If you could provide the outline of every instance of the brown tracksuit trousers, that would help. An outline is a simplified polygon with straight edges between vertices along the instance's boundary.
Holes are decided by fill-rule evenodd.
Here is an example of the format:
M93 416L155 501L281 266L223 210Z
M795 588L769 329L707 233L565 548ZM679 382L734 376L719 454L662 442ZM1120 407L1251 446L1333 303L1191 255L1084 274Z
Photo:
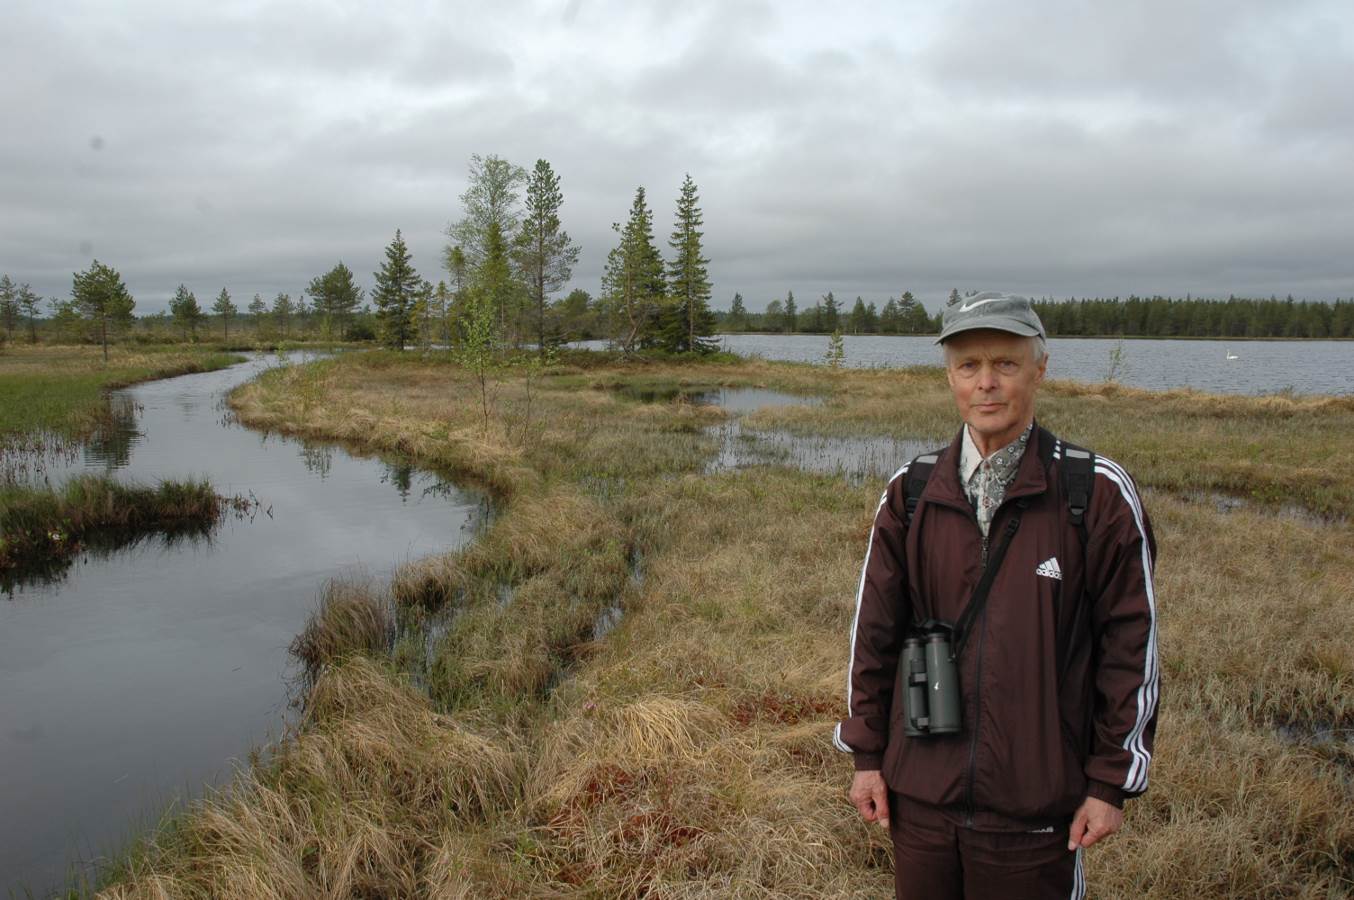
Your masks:
M1068 827L1037 833L977 831L952 822L936 808L905 800L890 791L891 835L895 852L895 889L898 900L1063 900L1082 900L1085 895L1085 883L1081 865L1081 851L1067 851Z

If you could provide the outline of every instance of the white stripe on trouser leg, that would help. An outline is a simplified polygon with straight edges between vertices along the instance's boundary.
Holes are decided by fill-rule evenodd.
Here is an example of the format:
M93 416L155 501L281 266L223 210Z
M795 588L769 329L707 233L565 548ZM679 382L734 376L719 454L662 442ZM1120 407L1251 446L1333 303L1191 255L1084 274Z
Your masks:
M1078 847L1075 853L1075 858L1072 889L1070 895L1070 900L1084 900L1086 891L1086 888L1083 865L1083 848Z

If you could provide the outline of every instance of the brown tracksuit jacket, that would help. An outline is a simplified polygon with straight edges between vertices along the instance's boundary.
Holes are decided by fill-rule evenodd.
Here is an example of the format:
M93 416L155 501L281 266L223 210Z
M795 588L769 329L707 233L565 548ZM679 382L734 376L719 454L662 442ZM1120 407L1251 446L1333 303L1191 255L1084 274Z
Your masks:
M909 624L931 619L958 621L983 572L984 541L957 472L962 433L940 455L914 513L910 530L905 521L905 465L890 481L879 504L858 589L848 687L849 716L836 727L837 748L853 753L857 770L880 769L889 788L907 799L939 807L967 825L994 830L1024 830L1064 824L1088 794L1116 804L1147 789L1159 691L1153 563L1156 549L1151 527L1132 478L1113 461L1097 455L1084 551L1058 476L1063 445L1039 448L1053 437L1037 427L989 531L994 547L1021 497L1028 505L958 664L964 726L958 735L906 737L902 725L897 663Z

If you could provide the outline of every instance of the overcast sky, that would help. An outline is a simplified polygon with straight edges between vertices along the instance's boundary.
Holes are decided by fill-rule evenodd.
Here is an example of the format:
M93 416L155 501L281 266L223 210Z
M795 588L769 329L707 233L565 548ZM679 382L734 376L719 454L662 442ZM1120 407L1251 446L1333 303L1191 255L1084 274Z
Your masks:
M909 288L934 309L952 286L1057 296L1118 294L1354 296L1354 3L1293 0L900 3L696 2L311 3L3 0L0 9L0 269L45 295L68 295L72 273L97 258L120 270L143 313L161 308L181 280L206 302L225 285L242 307L254 293L295 292L341 258L366 286L396 228L402 228L422 275L437 280L446 224L458 218L470 154L496 154L528 167L543 156L563 179L563 224L583 249L573 284L593 292L637 185L647 188L664 251L683 174L699 185L716 308L740 291L753 311L793 289L802 307L826 291L880 302Z

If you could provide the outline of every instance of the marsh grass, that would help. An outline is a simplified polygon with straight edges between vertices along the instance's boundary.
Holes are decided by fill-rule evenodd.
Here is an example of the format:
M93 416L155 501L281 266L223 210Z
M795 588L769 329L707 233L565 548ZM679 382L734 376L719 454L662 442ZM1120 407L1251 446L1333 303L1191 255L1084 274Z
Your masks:
M0 357L0 439L18 439L22 435L46 432L77 441L98 426L102 411L102 400L107 391L143 381L222 368L245 360L238 355L210 349L191 349L181 346L149 348L110 348L110 361L104 365L99 347L14 346Z
M948 439L957 420L938 370L827 372L807 366L721 360L693 364L569 355L538 384L541 431L525 444L483 430L470 378L444 361L373 354L270 375L234 397L244 422L391 449L500 487L501 511L475 545L407 565L389 588L397 635L392 651L379 647L362 599L349 614L337 599L316 614L332 637L308 641L319 667L301 732L224 795L204 803L137 854L105 896L882 897L892 889L886 836L862 824L844 799L851 763L830 748L830 727L840 714L855 584L882 478L853 481L778 464L707 474L717 443L706 430L729 419L719 408L628 400L616 386L762 387L825 397L821 406L771 408L743 417L746 426L820 437ZM1159 535L1160 639L1165 687L1151 791L1129 805L1125 830L1086 856L1095 897L1336 897L1354 892L1353 760L1347 743L1293 737L1354 728L1354 528L1277 514L1280 500L1319 513L1352 496L1354 474L1329 462L1354 428L1350 403L1312 398L1228 398L1052 383L1041 398L1041 417L1056 431L1118 459L1138 476ZM1193 491L1226 491L1243 485L1254 503L1229 513L1189 499ZM603 640L593 640L597 617L619 607L624 615ZM501 399L511 404L518 386L505 376Z
M150 531L206 535L228 509L238 509L248 501L219 497L206 481L165 481L154 487L125 485L105 476L86 476L73 477L59 489L0 488L0 573L38 569L48 570L65 562L88 545L109 548L133 541Z

